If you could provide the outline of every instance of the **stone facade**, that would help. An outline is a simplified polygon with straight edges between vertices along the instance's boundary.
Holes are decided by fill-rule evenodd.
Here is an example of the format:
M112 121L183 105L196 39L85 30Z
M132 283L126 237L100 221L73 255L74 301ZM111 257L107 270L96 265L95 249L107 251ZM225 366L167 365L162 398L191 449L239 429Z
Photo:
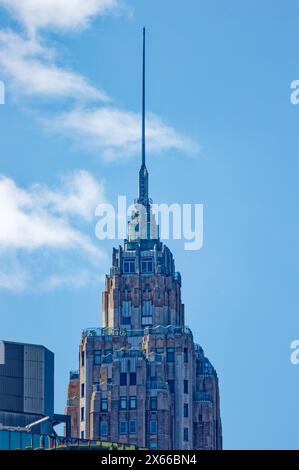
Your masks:
M80 378L79 371L70 371L70 378L68 386L67 396L68 396L67 404L65 414L71 417L71 437L78 437L78 431L80 423L79 418L79 412L78 414L80 399Z
M88 329L83 332L80 348L80 374L77 380L77 389L81 392L76 414L73 407L67 410L72 419L73 436L132 444L153 449L220 449L222 445L218 384L217 374L199 346L194 344L192 332L184 323L184 306L181 301L181 277L175 270L173 258L169 249L158 240L125 240L124 247L113 251L113 264L110 275L106 279L106 288L103 294L103 328ZM73 393L73 386L68 393Z

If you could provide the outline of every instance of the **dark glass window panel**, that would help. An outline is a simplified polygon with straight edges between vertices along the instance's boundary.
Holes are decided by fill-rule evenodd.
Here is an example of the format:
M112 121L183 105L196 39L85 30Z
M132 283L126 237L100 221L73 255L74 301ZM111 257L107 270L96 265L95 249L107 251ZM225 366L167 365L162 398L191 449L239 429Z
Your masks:
M157 410L157 397L151 397L150 400L150 410L153 411Z
M120 385L127 385L127 373L125 372L121 372L120 375Z
M119 426L119 433L122 434L127 434L127 421L120 421Z
M130 375L130 385L136 385L137 378L136 377L136 372L131 372Z
M129 433L131 434L135 434L136 432L136 420L130 420L129 423Z

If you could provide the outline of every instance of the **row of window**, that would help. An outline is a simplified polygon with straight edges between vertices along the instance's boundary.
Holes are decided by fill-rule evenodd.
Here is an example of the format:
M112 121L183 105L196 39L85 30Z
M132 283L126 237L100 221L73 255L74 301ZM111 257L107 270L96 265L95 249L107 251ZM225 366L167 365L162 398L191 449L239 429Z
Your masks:
M129 404L129 409L132 410L136 410L137 406L137 397L135 396L130 396L129 398L125 397L120 397L120 401L119 404L120 410L127 410ZM152 411L156 411L158 407L157 401L157 397L151 397L150 400L150 410ZM108 402L107 398L103 398L102 400L101 398L101 411L104 412L108 412ZM184 407L184 416L186 419L189 415L189 406L185 402ZM84 415L85 411L84 407L81 407L81 421L84 421Z
M123 386L129 385L136 385L137 381L137 379L136 372L130 372L129 374L126 372L120 372L120 385ZM129 377L129 382L128 379L128 375Z
M120 373L120 385L127 385L128 379L127 381L128 376L127 373ZM135 372L133 372L129 374L129 384L132 385L136 385L137 378ZM168 384L170 393L174 393L175 391L175 381L173 380L168 380ZM188 380L184 380L184 393L188 395L189 391ZM81 385L81 397L83 398L85 395L85 385L83 382ZM135 407L136 405L136 397L130 397L130 409L136 409L131 407L131 401L133 405L133 403L135 398ZM123 402L128 399L125 397L121 397L121 402L123 399ZM125 408L120 408L123 409L127 409L127 405L125 405ZM111 383L111 379L109 379L110 381Z
M153 271L153 262L152 258L143 258L141 262L141 272L144 273L152 273ZM130 274L135 273L135 260L133 259L125 259L123 263L123 272L126 274Z
M142 326L152 326L153 324L153 317L151 316L142 316L141 321ZM130 325L131 323L131 317L126 317L122 316L121 323L123 325Z
M119 433L120 435L127 434L135 434L136 432L136 420L132 420L126 421L124 420L119 422Z
M167 362L174 362L175 356L175 348L169 347L167 350ZM95 350L94 353L94 365L101 365L102 350ZM143 326L152 324L152 315L142 316L142 324ZM122 324L131 324L131 317L127 316L127 317L122 316ZM184 363L188 363L188 348L184 348ZM81 353L81 366L84 367L85 359L84 350ZM156 354L164 354L164 348L156 348ZM110 354L112 354L112 349L103 351L106 357ZM112 356L111 359L112 361Z
M136 420L131 420L127 421L123 420L119 422L119 434L132 434L136 433L137 428L136 424ZM150 420L149 423L149 431L150 435L157 434L158 430L157 421L155 420Z
M101 365L102 361L102 350L98 350L94 351L94 365ZM113 353L112 349L108 349L110 350L104 350L105 360L107 362L108 362L109 354L111 355L111 363L112 361L112 353ZM84 367L85 363L85 355L84 351L81 351L81 366Z
M102 350L98 350L94 351L94 365L101 365L102 361ZM106 363L108 362L112 362L112 353L113 353L112 349L108 349L110 350L104 350L105 359ZM110 361L108 361L109 357L111 354Z
M137 408L137 397L135 396L130 396L129 398L125 397L120 397L120 403L119 401L120 410L127 410L129 404L129 409L132 410L136 410ZM150 400L150 410L152 411L156 411L157 409L157 397L151 397ZM108 402L107 398L102 398L101 401L101 412L108 412ZM81 421L84 421L85 417L85 408L81 406Z
M122 419L119 423L119 435L136 434L137 432L137 424L136 420L131 420L127 421ZM101 421L100 426L100 436L103 437L107 437L109 433L109 429L108 422L104 421ZM155 420L150 420L149 425L149 433L152 435L156 435L158 431L157 421Z
M168 385L170 393L175 393L175 381L173 380L168 380ZM184 394L188 394L189 392L189 387L188 380L184 380L184 383L183 388Z
M119 401L120 410L127 410L129 406L130 411L131 410L135 410L137 407L137 397L135 396L131 396L128 398L124 396L120 397L120 403Z
M142 316L141 319L141 325L145 327L148 326L152 326L153 324L153 319L152 315L148 316Z

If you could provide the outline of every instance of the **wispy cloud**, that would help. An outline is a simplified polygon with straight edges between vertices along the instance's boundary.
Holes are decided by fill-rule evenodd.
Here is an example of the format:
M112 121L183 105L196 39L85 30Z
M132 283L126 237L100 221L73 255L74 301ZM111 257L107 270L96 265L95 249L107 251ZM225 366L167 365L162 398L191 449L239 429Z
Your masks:
M12 80L14 95L18 95L42 98L72 98L76 100L83 100L85 103L87 100L108 101L109 99L105 92L91 85L86 78L77 73L58 66L54 63L55 57L55 51L49 48L45 47L35 39L26 39L11 31L0 31L0 62L1 70Z
M82 145L96 151L107 160L113 160L138 153L140 145L140 115L129 110L119 109L115 103L111 106L112 100L107 93L98 86L92 85L87 78L57 63L57 51L47 45L46 37L42 34L45 29L63 32L80 29L87 27L92 19L99 15L120 11L125 3L121 0L23 0L0 0L0 5L8 9L15 18L21 22L25 31L21 34L10 30L0 31L0 67L6 73L14 87L14 95L46 100L51 104L55 100L61 104L61 97L70 100L67 112L57 111L46 117L43 110L41 121L49 128L65 135ZM147 121L147 150L151 153L159 153L169 150L176 150L181 153L194 155L199 152L201 146L181 134L154 114L149 114Z
M14 17L20 21L28 30L32 34L39 30L47 28L58 29L66 31L67 30L81 29L87 27L92 19L96 16L112 12L121 7L119 0L20 0L0 0L0 5L8 9Z
M41 258L45 258L52 252L52 279L56 276L61 279L65 276L61 272L61 260L57 257L58 272L55 272L54 254L61 253L79 257L83 255L85 264L91 266L103 259L105 255L95 244L84 225L84 221L90 221L97 205L105 201L103 184L97 182L91 174L84 171L77 171L62 178L61 185L55 188L51 188L45 185L35 184L28 188L21 188L12 179L5 176L0 176L0 256L1 260L0 269L0 288L18 290L26 285L32 277L32 270L40 269ZM70 273L66 276L70 281ZM44 276L49 275L45 271Z
M110 107L102 107L94 109L86 109L78 108L50 119L43 118L43 122L50 130L68 135L73 139L76 135L76 139L79 144L97 151L101 150L101 155L107 160L114 160L122 157L136 155L140 149L141 127L141 119L138 113L131 112ZM161 152L169 150L175 150L194 155L199 152L200 147L190 139L178 133L171 127L165 123L156 115L149 113L147 117L146 136L146 140L147 152L152 153Z
M0 249L0 261L1 265L0 272L0 290L12 291L17 292L23 291L28 286L29 280L29 274L26 269L23 268L18 261L14 253L8 252L2 252Z
M58 289L73 288L77 289L87 286L85 285L98 284L103 280L104 276L98 272L99 273L89 271L85 269L82 269L77 272L74 272L62 275L58 274L51 275L44 280L38 284L38 290L44 292L50 292L54 291Z

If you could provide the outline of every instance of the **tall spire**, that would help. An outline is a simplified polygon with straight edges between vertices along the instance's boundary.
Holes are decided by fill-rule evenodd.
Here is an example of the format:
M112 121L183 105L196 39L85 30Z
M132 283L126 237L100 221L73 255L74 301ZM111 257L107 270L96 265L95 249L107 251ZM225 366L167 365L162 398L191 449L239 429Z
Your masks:
M145 165L145 28L143 28L143 59L142 80L142 165L146 166Z
M141 167L139 173L139 194L138 203L147 206L149 205L148 182L148 173L145 162L145 28L143 28L143 51L142 74L142 162Z
M151 206L152 202L149 196L149 190L148 173L145 161L145 28L143 28L143 47L142 70L142 130L141 153L142 158L139 173L139 194L138 199L135 199L136 208L132 215L128 225L128 238L130 242L139 241L140 243L145 240L157 241L159 238L159 231Z

